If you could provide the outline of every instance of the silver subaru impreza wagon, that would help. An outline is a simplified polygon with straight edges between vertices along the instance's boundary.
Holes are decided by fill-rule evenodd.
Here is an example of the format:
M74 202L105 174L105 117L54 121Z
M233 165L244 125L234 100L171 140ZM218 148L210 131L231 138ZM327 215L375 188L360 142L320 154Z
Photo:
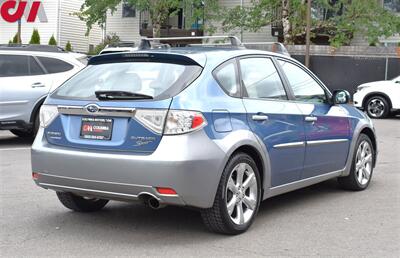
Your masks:
M350 98L348 92L341 90L330 92L312 72L290 57L278 53L246 49L236 37L229 37L232 46L193 46L153 49L150 40L144 40L137 51L103 55L91 58L88 66L47 97L40 111L40 128L32 148L32 176L38 186L55 191L61 203L68 208L80 212L93 212L101 209L111 200L142 202L155 209L168 205L191 207L199 210L206 226L212 231L227 234L238 234L247 230L254 221L261 201L277 195L334 178L345 189L358 191L368 188L376 161L377 145L374 127L366 115L349 104Z

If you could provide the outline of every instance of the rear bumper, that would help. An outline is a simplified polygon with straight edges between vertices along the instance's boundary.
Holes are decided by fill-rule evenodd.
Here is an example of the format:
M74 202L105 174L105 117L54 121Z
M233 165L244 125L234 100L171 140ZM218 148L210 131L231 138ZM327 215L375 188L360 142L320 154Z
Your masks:
M91 196L117 200L138 200L142 194L152 195L163 204L185 205L203 208L207 208L212 206L217 188L224 165L226 154L202 131L180 136L164 136L155 152L150 155L136 155L121 153L112 153L98 152L69 148L63 148L48 144L41 128L32 147L32 171L39 174L39 178L35 180L36 184L44 188L59 191L71 192L87 196ZM154 187L170 187L176 191L178 195L160 195Z

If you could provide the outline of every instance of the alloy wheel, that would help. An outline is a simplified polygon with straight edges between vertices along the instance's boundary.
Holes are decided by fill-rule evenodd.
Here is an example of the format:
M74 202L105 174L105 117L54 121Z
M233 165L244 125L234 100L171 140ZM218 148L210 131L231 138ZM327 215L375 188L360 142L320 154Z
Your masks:
M380 117L384 114L385 110L385 104L382 100L377 98L372 98L368 103L367 109L369 114L373 117Z
M355 167L356 177L359 184L363 186L367 184L369 182L371 175L373 164L373 158L372 149L368 141L362 141L359 146L357 150Z
M242 225L248 222L252 217L257 207L258 199L258 186L256 176L254 171L251 166L245 163L239 163L232 171L230 174L226 189L226 205L228 213L232 221L233 222L238 225Z

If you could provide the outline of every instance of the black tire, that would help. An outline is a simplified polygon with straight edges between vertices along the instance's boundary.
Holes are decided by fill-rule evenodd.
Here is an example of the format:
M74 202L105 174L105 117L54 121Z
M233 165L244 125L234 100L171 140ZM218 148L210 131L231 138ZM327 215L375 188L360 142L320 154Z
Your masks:
M344 189L349 190L356 191L360 191L364 190L368 187L370 183L372 178L375 159L375 151L373 147L371 139L366 135L365 134L361 134L357 140L356 147L354 151L352 164L351 167L350 173L348 176L344 177L339 177L338 180L339 186ZM357 163L357 153L360 146L363 142L367 142L369 144L371 152L372 157L371 165L371 169L367 183L363 184L361 184L357 178L356 161Z
M252 224L257 214L259 208L261 197L261 182L259 172L253 159L248 155L244 153L237 153L230 158L222 174L215 198L213 205L211 208L201 210L202 219L206 227L211 231L224 234L233 235L239 234L245 232ZM251 218L245 223L241 225L235 224L230 217L226 203L227 194L227 184L233 170L239 163L245 163L253 169L255 175L257 187L257 201Z
M10 130L10 132L17 136L21 138L28 139L29 139L33 138L33 134L32 130L23 130L17 129L14 129Z
M23 130L19 129L13 129L9 131L20 138L29 139L34 139L38 131L40 124L39 115L39 111L35 116L35 118L31 129L27 129Z
M36 113L33 125L32 132L32 137L35 138L39 129L40 123L40 119L39 115L40 109L39 107L39 111Z
M390 106L388 101L385 97L379 96L372 96L365 102L364 109L367 113L369 117L379 119L387 118L389 116L390 112ZM377 113L373 113L371 109L370 108L370 104L374 102L377 102L381 104L379 105L383 105L382 112Z
M92 212L101 210L108 202L110 200L100 199L86 199L80 196L78 196L74 194L66 192L57 192L57 196L60 201L65 207L74 211L81 212Z

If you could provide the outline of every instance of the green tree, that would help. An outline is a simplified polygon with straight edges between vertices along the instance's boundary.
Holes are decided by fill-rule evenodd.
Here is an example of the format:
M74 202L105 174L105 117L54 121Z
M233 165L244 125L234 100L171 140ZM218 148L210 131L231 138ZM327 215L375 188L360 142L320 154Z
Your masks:
M355 34L364 36L370 44L377 44L379 37L387 37L400 32L400 17L383 8L380 1L374 0L339 0L335 1L325 0L313 0L312 5L312 18L311 37L323 36L328 38L330 45L337 47L344 45L349 44ZM224 31L229 31L233 29L241 28L248 31L257 31L264 26L278 23L282 26L284 43L289 44L295 43L304 44L306 27L306 12L307 0L260 0L253 1L251 6L247 7L236 7L225 12L222 23Z
M34 29L32 34L31 39L29 43L30 44L40 44L40 38L39 31L36 29Z
M13 41L11 40L9 40L8 44L13 44Z
M96 24L103 26L106 20L107 11L115 12L119 4L123 1L135 7L137 11L149 11L150 21L153 27L153 37L159 37L160 35L161 25L166 21L168 17L175 14L178 10L178 8L186 7L190 7L191 12L190 19L197 19L217 17L215 14L218 9L218 0L139 0L105 0L101 1L95 0L85 0L81 7L80 12L75 13L81 20L85 21L88 29L87 34L91 30L92 26ZM210 5L210 9L204 7Z
M57 42L53 34L52 36L49 40L48 45L57 46Z
M12 43L17 44L18 42L18 34L17 32L13 38Z
M70 52L74 51L73 50L72 46L70 42L71 41L68 41L65 47L65 51Z
M120 38L114 33L115 34L107 35L107 36L103 43L100 44L95 47L93 51L88 53L90 55L97 55L108 45L114 45L120 42Z

